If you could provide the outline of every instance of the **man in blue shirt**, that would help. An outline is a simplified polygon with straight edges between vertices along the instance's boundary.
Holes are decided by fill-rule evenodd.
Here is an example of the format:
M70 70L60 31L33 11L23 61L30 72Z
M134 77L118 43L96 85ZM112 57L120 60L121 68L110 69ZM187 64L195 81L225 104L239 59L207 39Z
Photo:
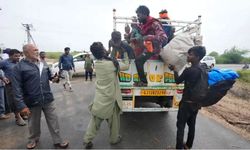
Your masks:
M65 47L64 51L66 52L64 54L60 56L59 61L59 66L58 64L59 69L64 77L65 78L65 82L63 83L64 89L66 89L66 85L68 85L70 91L72 91L72 89L70 81L72 78L73 73L72 70L75 72L75 68L73 60L73 56L69 53L70 49L69 47Z
M20 51L19 51L15 49L11 49L9 52L9 58L0 62L0 69L2 69L6 77L9 81L9 83L5 86L7 102L10 108L9 112L10 111L15 113L16 123L17 125L22 126L26 125L26 123L20 115L17 110L14 102L14 98L12 90L12 86L13 70L14 66L19 62L20 56ZM24 118L27 119L26 115Z

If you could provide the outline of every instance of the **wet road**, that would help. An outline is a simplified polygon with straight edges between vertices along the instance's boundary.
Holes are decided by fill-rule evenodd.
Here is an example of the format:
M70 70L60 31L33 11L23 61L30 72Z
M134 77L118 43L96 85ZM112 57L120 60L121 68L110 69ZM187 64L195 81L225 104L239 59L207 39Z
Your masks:
M123 137L122 142L116 145L110 145L108 142L108 137L109 133L106 122L103 122L101 129L94 141L94 148L115 149L119 149L123 148L128 149L132 148L135 149L159 149L174 148L175 145L176 129L175 125L177 112L170 112L166 113L124 113L121 117L121 133ZM53 84L52 87L54 93L62 136L63 137L70 141L70 149L78 149L83 148L82 139L90 119L90 115L88 109L87 110L88 105L94 96L94 85L91 81L86 82L81 78L77 78L72 82L74 92L65 91L61 84ZM239 149L250 148L250 142L241 137L231 130L226 128L214 121L200 114L199 114L197 119L196 130L196 135L193 148L198 149L230 149L234 148ZM14 118L6 120L0 120L0 149L7 148L24 149L26 145L28 134L27 126L21 127L14 125ZM42 117L42 130L39 144L37 148L46 149L54 148L44 117Z

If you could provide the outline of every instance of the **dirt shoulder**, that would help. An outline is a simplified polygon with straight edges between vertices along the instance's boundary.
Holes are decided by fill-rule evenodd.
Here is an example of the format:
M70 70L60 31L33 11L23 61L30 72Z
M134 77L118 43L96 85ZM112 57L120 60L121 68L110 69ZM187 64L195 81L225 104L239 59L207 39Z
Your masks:
M213 119L224 125L224 126L233 130L242 136L249 140L250 140L250 86L249 82L248 84L243 82L237 81L234 85L233 87L221 101L214 105L209 107L203 108L202 107L201 113L207 116L208 117Z

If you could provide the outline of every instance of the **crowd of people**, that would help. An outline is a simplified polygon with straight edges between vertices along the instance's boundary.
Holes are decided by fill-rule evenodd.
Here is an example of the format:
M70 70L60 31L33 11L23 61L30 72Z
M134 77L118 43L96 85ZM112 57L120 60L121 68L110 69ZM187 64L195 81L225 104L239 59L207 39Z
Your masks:
M120 142L122 138L120 134L120 115L122 112L122 100L121 91L119 85L118 72L127 67L121 67L128 65L130 59L135 59L135 63L140 80L135 82L133 86L147 86L148 82L143 67L145 62L149 59L158 59L160 51L164 45L169 42L169 35L166 34L160 21L150 16L150 12L147 6L141 5L136 10L138 21L135 16L131 27L131 32L128 24L125 28L125 41L122 41L121 33L117 31L112 32L108 50L106 50L101 42L94 42L89 48L96 60L95 64L88 54L85 59L85 79L87 82L89 76L92 82L93 65L95 65L96 78L96 86L95 97L89 108L91 113L91 119L88 126L83 140L86 148L93 148L92 141L96 135L103 120L107 121L110 130L109 143L116 144ZM9 51L9 58L0 62L0 119L7 119L11 116L5 114L13 112L15 115L17 125L22 126L27 125L24 120L28 120L29 136L27 146L28 150L36 147L40 137L41 131L40 127L41 121L41 114L43 111L55 148L68 148L69 142L62 139L59 127L58 118L55 112L55 108L54 98L50 88L50 82L58 82L61 75L65 80L63 87L73 92L71 82L72 74L75 68L69 46L64 49L64 54L59 57L59 73L55 75L52 74L50 69L45 60L46 55L44 51L39 53L37 46L30 44L23 45L24 58L20 59L21 52L15 49ZM195 122L199 107L189 97L188 89L192 87L200 72L197 68L200 60L206 53L204 46L192 47L188 52L187 61L191 62L192 66L184 71L182 75L178 76L178 74L175 70L174 66L170 66L174 73L176 83L185 82L184 92L177 118L177 140L176 149L191 148L193 144L195 129ZM189 127L187 142L183 142L185 124L187 123ZM165 19L170 19L166 16L167 11L162 11L158 14ZM117 61L118 58L123 60L121 63ZM6 96L4 95L5 90Z

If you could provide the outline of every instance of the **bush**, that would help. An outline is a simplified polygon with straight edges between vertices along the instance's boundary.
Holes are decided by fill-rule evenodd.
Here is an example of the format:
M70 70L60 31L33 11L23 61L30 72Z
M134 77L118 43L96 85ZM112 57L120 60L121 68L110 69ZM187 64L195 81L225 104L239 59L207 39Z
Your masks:
M49 59L57 59L58 61L59 57L64 53L62 52L46 52L46 57ZM78 51L73 51L69 53L73 56L81 52Z
M240 75L240 78L238 78L242 81L250 83L250 70L241 70L236 72Z
M46 57L49 59L59 59L59 58L62 54L62 52L46 52Z

